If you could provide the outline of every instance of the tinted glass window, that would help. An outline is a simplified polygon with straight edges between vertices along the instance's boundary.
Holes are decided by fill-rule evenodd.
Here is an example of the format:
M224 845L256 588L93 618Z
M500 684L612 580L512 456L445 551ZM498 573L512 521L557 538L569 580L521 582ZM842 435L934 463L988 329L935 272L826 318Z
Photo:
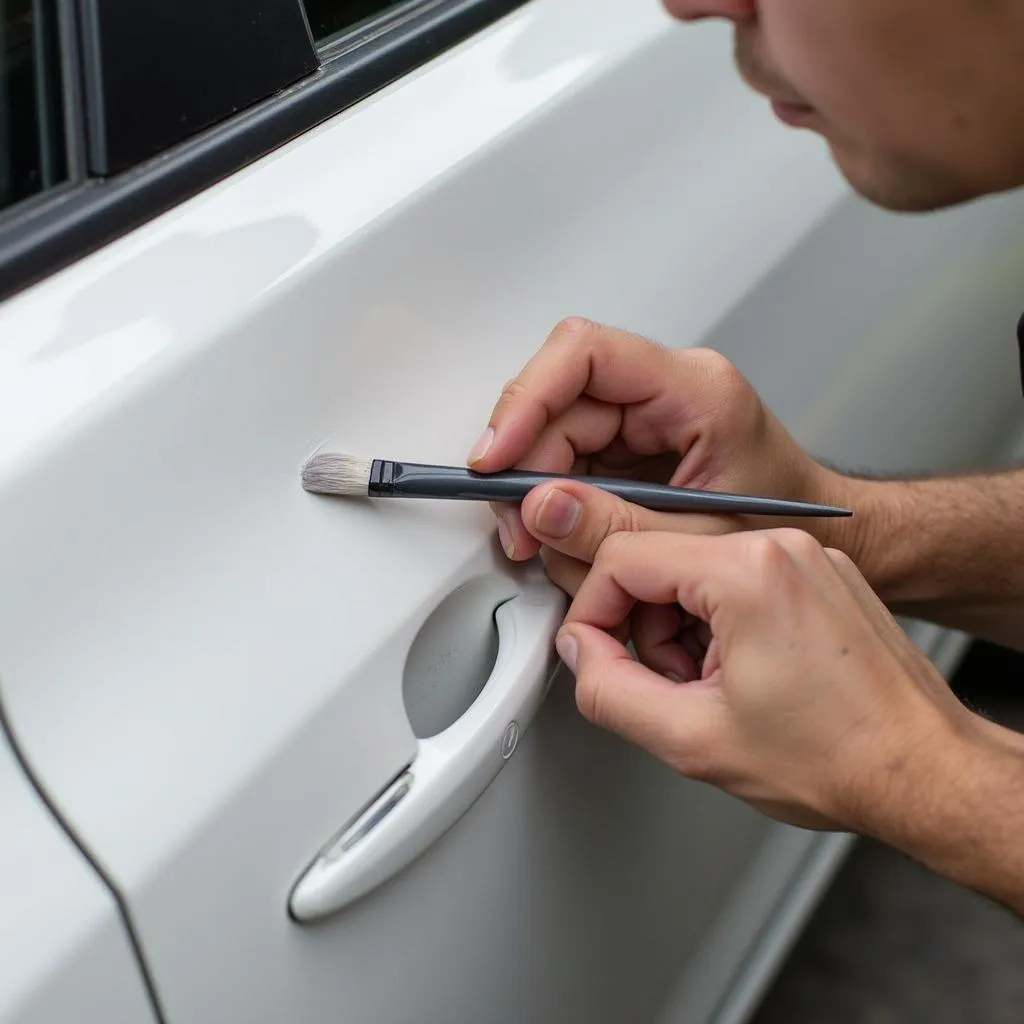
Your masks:
M0 0L0 210L65 180L66 172L59 51L57 37L55 0Z
M409 0L305 0L306 11L315 40L319 43L323 43L363 22L399 7L409 5Z

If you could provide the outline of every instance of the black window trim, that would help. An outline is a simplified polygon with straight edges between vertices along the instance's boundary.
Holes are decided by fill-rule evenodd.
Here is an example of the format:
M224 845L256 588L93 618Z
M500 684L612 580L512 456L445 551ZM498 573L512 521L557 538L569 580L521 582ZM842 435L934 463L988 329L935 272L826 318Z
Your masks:
M403 6L323 47L319 53L320 67L296 83L141 164L108 178L77 179L0 213L0 301L62 269L221 180L380 89L520 7L529 0L429 0L419 5ZM64 97L71 125L82 126L82 97L73 85ZM79 137L76 161L68 166L80 172L84 140ZM234 53L233 60L242 60L245 55ZM177 58L187 68L187 58ZM75 46L68 50L77 59Z
M66 152L67 179L70 184L80 184L88 175L88 162L85 137L85 113L82 91L82 74L80 58L76 12L72 4L63 0L57 0L57 28L63 69L62 78L64 132Z

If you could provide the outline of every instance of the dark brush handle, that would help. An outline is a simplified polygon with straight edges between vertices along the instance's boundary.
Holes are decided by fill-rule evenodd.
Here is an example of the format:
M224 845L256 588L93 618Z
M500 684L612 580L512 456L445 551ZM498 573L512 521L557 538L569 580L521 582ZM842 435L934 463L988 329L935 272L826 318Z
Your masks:
M666 512L705 512L794 517L848 517L852 511L831 506L680 488L613 478L575 476L514 470L490 474L481 474L462 468L373 460L368 492L371 497L399 497L508 502L520 502L535 487L551 480L571 479L597 487L647 509Z

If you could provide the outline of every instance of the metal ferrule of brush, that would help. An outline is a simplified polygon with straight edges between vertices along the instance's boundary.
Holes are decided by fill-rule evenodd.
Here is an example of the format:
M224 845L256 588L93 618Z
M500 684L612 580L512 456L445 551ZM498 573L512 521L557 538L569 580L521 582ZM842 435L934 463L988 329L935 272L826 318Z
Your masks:
M544 474L516 471L493 475L478 474L461 467L438 466L376 459L371 464L368 495L372 497L408 497L484 501L521 501L531 488L551 478Z
M422 497L447 498L466 497L464 483L469 475L466 470L456 467L435 466L375 459L371 465L368 493L370 497Z
M392 496L394 488L394 479L395 463L387 460L374 459L371 464L370 477L368 487L368 495L373 497L386 496Z

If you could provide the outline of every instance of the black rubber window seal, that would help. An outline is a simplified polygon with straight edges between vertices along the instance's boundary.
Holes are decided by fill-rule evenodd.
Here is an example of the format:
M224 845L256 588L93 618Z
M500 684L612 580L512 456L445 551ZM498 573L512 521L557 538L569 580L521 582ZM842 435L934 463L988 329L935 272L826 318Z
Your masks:
M125 171L41 196L37 202L16 206L0 214L0 301L39 281L168 210L368 96L525 4L529 0L443 0L409 12L379 33L364 31L365 39L343 40L323 49L323 63L317 70L267 99Z

